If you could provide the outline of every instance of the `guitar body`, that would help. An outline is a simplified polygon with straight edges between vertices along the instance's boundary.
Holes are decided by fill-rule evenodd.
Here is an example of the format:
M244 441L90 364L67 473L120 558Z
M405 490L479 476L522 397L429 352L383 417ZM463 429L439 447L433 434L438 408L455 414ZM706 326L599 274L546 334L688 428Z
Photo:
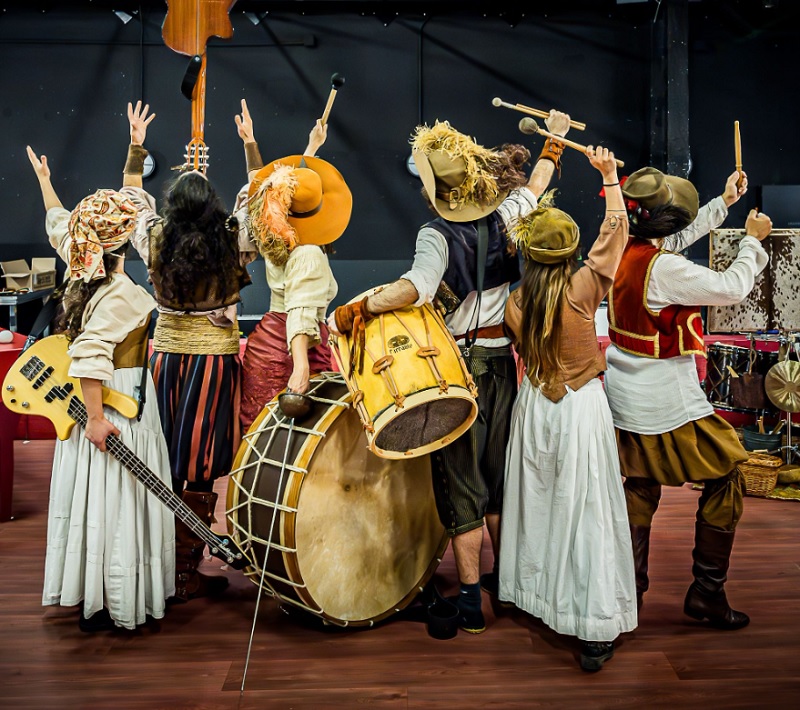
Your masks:
M76 422L68 413L65 405L60 401L47 401L47 395L53 383L68 385L72 393L82 399L80 380L69 376L70 357L67 352L70 343L64 335L54 335L37 341L23 353L9 370L3 382L2 393L3 402L9 410L22 414L33 414L43 416L52 422L59 440L67 440ZM112 408L127 418L136 418L139 403L134 398L103 386L102 391L103 404Z
M202 55L208 38L215 36L224 39L231 39L234 31L228 14L237 0L167 0L168 11L162 27L162 37L166 45L177 52L189 56Z
M237 0L168 0L168 11L162 27L162 37L166 45L175 51L193 58L183 82L182 91L192 99L192 137L186 148L184 169L206 172L208 164L208 150L204 140L204 126L206 83L206 42L212 36L229 39L233 36L233 28L228 14ZM191 85L191 94L187 91Z
M79 380L69 376L68 339L62 335L55 335L37 341L21 355L8 372L3 383L2 394L4 404L14 412L44 416L53 423L59 439L66 440L77 423L85 427L88 420ZM106 440L107 452L117 460L182 522L209 546L211 553L237 569L241 569L249 562L229 536L216 535L173 491L171 485L167 485L117 436L110 434ZM125 417L134 418L138 411L138 402L133 398L103 386L102 397L104 405L112 407Z

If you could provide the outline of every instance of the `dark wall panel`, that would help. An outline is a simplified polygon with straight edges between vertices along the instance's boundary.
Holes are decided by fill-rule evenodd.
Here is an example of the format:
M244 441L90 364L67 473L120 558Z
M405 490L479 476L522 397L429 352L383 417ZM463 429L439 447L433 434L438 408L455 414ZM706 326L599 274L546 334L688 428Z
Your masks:
M232 13L235 35L232 41L209 43L206 136L211 158L210 176L229 206L244 179L244 158L233 120L243 96L250 105L264 159L302 151L314 119L323 111L333 71L347 77L331 115L328 141L319 154L334 163L346 177L354 194L353 222L336 246L335 261L366 264L363 270L348 267L338 301L369 287L369 274L384 273L375 262L406 262L411 259L417 227L429 218L417 181L405 169L410 134L419 121L447 120L485 145L524 141L536 155L543 140L521 136L516 127L522 114L491 106L493 96L543 108L557 107L588 123L588 131L569 135L580 143L608 145L626 162L625 174L649 162L650 30L654 2L591 10L532 11L514 23L480 13L363 17L353 11L308 15L269 12L257 26L241 12ZM190 104L179 92L187 59L164 47L159 33L164 13L146 3L144 17L124 24L109 10L54 9L45 13L13 7L0 18L0 174L0 209L6 220L0 241L2 259L49 254L37 184L25 154L26 143L49 156L58 192L68 207L95 188L119 185L127 142L126 102L143 96L158 114L146 142L159 167L145 187L159 197L190 135ZM732 120L742 121L746 167L753 184L800 183L791 94L781 83L796 73L796 25L769 25L769 15L740 17L743 3L706 2L691 3L690 124L694 179L704 200L718 193L732 165ZM582 228L585 249L592 242L602 210L597 174L579 152L567 151L557 204L573 214ZM755 190L735 213L742 216L754 200Z

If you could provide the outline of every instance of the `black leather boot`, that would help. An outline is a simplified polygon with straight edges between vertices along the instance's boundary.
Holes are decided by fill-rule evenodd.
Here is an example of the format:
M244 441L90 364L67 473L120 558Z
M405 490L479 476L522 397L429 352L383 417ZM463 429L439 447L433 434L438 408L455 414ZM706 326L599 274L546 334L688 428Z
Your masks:
M172 601L184 602L194 598L206 596L217 596L227 588L229 581L225 576L208 576L198 572L198 567L202 561L205 543L184 524L177 519L175 524L176 538L176 591ZM210 526L214 519L213 515L218 495L211 492L197 492L185 490L182 496L184 502L205 524Z
M732 609L728 603L724 589L735 533L714 528L704 523L697 522L693 555L694 562L692 570L695 580L688 590L684 605L684 613L697 620L708 619L712 627L725 630L734 630L746 626L750 620L746 614Z
M650 536L651 528L631 524L630 529L632 542L635 576L637 603L637 612L640 611L643 603L643 595L649 588L648 565Z

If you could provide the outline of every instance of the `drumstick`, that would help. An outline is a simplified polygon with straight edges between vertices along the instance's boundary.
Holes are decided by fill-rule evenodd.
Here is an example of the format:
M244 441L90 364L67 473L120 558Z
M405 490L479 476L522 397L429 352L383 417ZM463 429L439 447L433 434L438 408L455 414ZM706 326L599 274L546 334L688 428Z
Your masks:
M780 433L785 423L785 420L781 419L778 423L773 429L770 433L772 434L776 434Z
M735 371L731 365L728 365L727 368L732 378L738 378L739 374Z
M740 173L736 184L737 189L741 188L743 181L743 177L742 170L743 166L742 161L741 142L739 122L737 119L734 123L735 160L735 169Z
M521 119L519 126L520 131L525 134L530 135L537 133L553 139L563 143L567 146L577 150L585 154L587 150L587 146L582 145L551 133L540 128L534 119L528 117ZM624 162L615 158L615 162L618 167L624 167Z
M518 103L516 104L512 104L502 101L500 98L496 97L492 101L492 105L496 107L504 107L534 116L542 118L548 118L550 114L548 112L523 105ZM586 124L581 122L570 120L570 126L581 131L585 130Z
M321 119L322 126L326 124L334 101L336 97L337 92L345 82L345 78L338 73L334 73L331 77L331 90L324 110Z

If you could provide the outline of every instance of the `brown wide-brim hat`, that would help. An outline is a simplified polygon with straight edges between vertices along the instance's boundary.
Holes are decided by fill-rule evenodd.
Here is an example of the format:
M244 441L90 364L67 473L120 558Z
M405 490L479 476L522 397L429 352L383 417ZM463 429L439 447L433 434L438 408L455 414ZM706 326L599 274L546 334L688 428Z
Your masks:
M271 176L279 165L288 165L294 168L307 169L319 176L319 181L300 180L301 187L295 197L286 219L295 231L300 244L324 245L332 243L342 235L349 223L352 211L352 194L342 175L333 165L322 159L310 156L292 155L272 161L258 171L251 182L248 191L249 199L256 194L264 180ZM299 209L295 209L301 199L303 204Z
M688 212L692 222L696 218L699 208L699 198L696 188L689 180L665 174L654 167L644 167L631 174L622 186L622 193L626 199L637 201L640 205L649 211L661 206L672 205L682 208Z
M468 136L452 128L447 121L436 121L433 127L418 126L412 138L412 155L424 188L436 212L446 220L454 222L467 222L477 220L494 212L507 196L509 191L497 189L496 174L500 165L501 156L497 152L480 145Z

